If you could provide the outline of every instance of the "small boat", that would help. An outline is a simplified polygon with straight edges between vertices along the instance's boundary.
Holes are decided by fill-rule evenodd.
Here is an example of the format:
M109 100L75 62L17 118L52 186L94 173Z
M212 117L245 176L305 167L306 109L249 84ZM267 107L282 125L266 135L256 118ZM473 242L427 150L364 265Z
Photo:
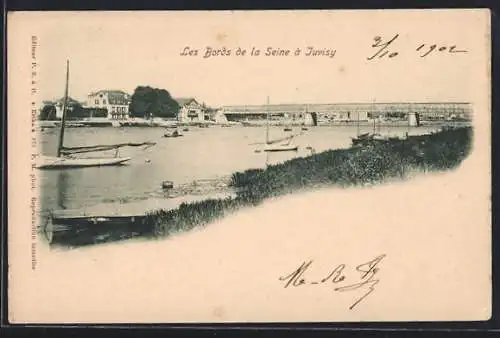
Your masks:
M113 125L113 123L109 121L100 120L96 119L87 119L81 123L85 125L83 126L90 127L112 127Z
M175 131L165 133L163 136L163 137L168 138L180 137L184 135L180 133L176 130L173 130Z
M296 151L298 150L298 146L293 144L289 144L284 143L280 144L266 144L263 150L263 151L267 152L271 152L290 151Z
M177 128L178 125L176 121L171 121L159 119L156 119L152 121L153 126L160 127L173 128Z
M388 137L386 136L384 136L380 134L374 134L372 138L373 140L378 141L387 141L388 139Z
M352 138L352 145L354 146L361 145L365 145L383 142L390 141L388 140L393 139L395 138L390 138L377 133L364 133L366 134L362 134L355 138Z
M175 184L171 181L163 181L161 187L162 185L162 189L172 189L174 185Z
M74 122L66 122L66 127L71 128L85 127L85 124L84 123Z
M94 167L97 166L112 166L119 165L123 164L127 162L131 159L130 157L110 158L81 158L61 157L45 156L41 156L37 162L36 167L41 169L62 168Z
M373 140L374 134L366 133L358 135L356 138L352 138L352 145L354 146L359 145L363 145Z
M37 122L37 125L38 127L43 129L54 128L58 127L60 124L60 122L58 121L49 121L41 120Z
M278 140L270 141L269 134L270 115L269 110L267 110L266 123L266 139L265 144L262 151L267 152L274 152L293 151L297 151L299 146L292 144L291 140L293 136L288 138L288 142L282 140ZM266 106L269 107L269 97L267 97L267 102ZM292 128L287 128L290 129Z
M292 128L284 128L284 131L287 132L291 132L292 130Z

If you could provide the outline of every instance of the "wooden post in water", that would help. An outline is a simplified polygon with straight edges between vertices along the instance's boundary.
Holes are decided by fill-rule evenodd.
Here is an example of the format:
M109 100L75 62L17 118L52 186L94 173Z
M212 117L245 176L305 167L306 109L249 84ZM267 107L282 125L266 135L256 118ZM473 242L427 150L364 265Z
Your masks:
M62 115L60 132L59 139L57 154L57 157L61 157L61 153L63 145L64 139L64 133L66 114L68 96L69 76L69 60L67 60L66 75L65 94L64 94L62 110Z

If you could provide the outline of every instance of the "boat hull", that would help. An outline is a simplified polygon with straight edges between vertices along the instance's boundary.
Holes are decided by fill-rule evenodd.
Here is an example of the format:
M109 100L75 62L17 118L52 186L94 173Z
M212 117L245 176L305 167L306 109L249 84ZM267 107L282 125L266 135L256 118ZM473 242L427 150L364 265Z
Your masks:
M141 235L154 234L154 228L151 223L145 222L148 216L142 215L134 216L93 216L87 217L83 216L77 217L62 217L48 216L43 224L41 233L46 241L51 245L56 245L74 247L126 239Z
M287 145L285 146L269 146L264 148L263 151L268 152L275 152L292 151L296 151L298 150L298 146L296 145Z
M103 166L112 166L121 165L127 162L131 159L130 157L114 158L69 158L47 157L42 157L38 163L36 167L40 169L47 169L70 168L92 167Z

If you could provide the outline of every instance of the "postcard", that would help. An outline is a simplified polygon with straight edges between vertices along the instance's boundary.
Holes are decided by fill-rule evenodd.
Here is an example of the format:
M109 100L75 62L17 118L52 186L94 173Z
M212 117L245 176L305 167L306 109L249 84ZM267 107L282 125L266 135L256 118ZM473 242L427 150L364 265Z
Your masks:
M490 13L487 9L441 10L180 11L130 12L12 12L8 14L8 314L10 323L49 324L108 323L196 323L474 321L488 320L491 315L491 140Z

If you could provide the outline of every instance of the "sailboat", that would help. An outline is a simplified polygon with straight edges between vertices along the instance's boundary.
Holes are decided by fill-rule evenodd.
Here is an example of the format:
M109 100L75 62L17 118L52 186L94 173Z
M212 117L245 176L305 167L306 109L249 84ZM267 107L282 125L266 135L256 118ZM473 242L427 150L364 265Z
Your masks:
M269 138L269 117L270 115L268 107L269 105L269 96L267 99L267 112L266 135L266 142L263 151L268 152L294 151L298 151L298 146L292 143L292 138L288 138L287 142L279 143L276 142L281 142L281 140L277 141L270 141Z
M70 148L63 146L66 121L68 95L69 77L69 61L67 61L66 74L66 82L62 113L62 118L60 128L59 140L57 152L57 156L40 156L36 164L36 168L43 169L56 169L104 166L112 166L121 165L127 162L132 158L129 157L118 157L118 148L126 146L135 146L154 145L154 143L148 142L136 144L132 143L128 143L111 145L103 145L76 147ZM105 151L107 150L116 150L115 157L102 157L76 158L72 154L99 151Z

